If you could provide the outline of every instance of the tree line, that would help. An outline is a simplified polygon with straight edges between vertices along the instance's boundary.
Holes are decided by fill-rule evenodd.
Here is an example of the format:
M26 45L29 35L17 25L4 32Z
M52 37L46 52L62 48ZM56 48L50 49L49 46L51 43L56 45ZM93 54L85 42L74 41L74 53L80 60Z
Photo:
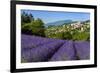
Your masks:
M21 30L22 34L36 35L39 36L45 36L45 32L44 34L45 29L44 22L39 18L35 19L33 15L30 13L30 14L23 12L21 15Z

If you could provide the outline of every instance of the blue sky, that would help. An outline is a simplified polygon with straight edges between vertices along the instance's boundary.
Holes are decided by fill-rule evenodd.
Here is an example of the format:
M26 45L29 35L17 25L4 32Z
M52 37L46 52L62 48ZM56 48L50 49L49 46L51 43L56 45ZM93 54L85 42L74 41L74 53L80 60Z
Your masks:
M52 11L48 11L34 10L21 10L21 14L23 11L29 14L31 13L34 17L35 19L40 18L44 21L45 24L48 23L57 21L62 20L68 20L79 21L83 21L91 19L90 18L90 13L76 12L64 12L58 11L60 12Z

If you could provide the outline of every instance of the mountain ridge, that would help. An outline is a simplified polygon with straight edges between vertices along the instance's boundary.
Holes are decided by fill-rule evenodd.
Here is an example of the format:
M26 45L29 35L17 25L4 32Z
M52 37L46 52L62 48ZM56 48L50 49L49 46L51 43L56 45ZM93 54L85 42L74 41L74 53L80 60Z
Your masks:
M60 21L51 22L44 25L48 26L51 25L55 25L56 26L61 25L66 23L67 24L73 22L72 20L58 20Z

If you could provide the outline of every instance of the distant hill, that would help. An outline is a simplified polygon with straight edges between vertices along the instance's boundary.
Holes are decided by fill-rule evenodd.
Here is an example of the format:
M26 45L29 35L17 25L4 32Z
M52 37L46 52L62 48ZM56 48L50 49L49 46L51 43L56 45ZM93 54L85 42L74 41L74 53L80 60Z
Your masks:
M89 23L90 21L91 20L88 20L80 22L84 24L85 23Z
M59 20L61 21L57 21L45 24L45 26L48 26L52 25L56 26L61 25L66 23L66 24L74 22L71 20Z

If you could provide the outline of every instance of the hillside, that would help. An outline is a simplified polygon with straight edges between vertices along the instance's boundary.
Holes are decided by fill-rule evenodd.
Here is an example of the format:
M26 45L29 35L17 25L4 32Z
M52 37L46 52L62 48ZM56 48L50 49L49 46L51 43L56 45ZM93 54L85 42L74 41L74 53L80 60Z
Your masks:
M90 22L80 23L82 22L77 22L69 24L65 24L58 26L48 27L45 32L46 36L46 37L53 38L63 39L67 39L70 40L68 39L75 40L88 40L89 42L90 36Z

